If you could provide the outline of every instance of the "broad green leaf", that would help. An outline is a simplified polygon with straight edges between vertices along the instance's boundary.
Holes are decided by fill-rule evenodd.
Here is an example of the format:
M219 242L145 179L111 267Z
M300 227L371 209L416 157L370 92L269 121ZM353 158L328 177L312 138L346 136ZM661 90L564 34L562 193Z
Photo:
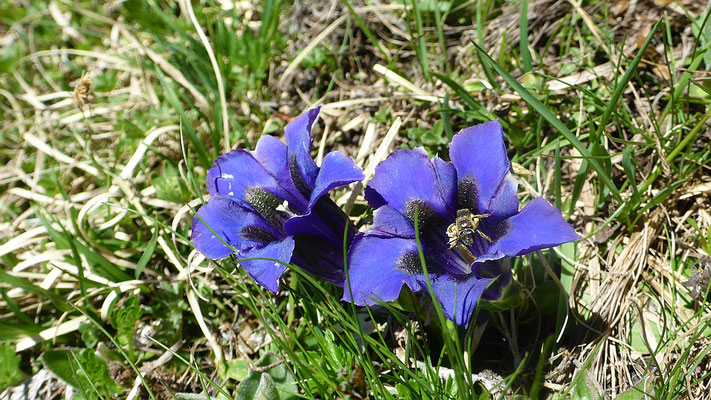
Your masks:
M695 36L699 38L702 45L706 48L704 56L704 61L707 69L711 67L711 49L709 49L708 44L711 40L711 7L708 7L705 13L702 13L692 24L693 31Z
M273 378L267 373L262 373L259 384L256 391L254 399L257 400L279 400L280 398L276 387Z
M643 388L644 386L642 381L641 383L627 391L618 396L616 400L641 400L650 397L646 397Z
M164 162L162 174L154 174L151 176L151 180L156 191L156 196L160 199L177 203L181 203L190 200L192 196L185 182L180 175L176 166L169 162Z
M78 390L80 398L91 399L108 398L120 392L120 387L110 378L108 364L91 349L80 350L76 349L70 350L51 350L42 354L42 361L46 368L52 372L63 381Z
M234 359L226 362L226 377L237 381L241 381L245 379L248 375L250 371L249 366L246 361L239 359Z
M22 378L19 366L21 359L19 355L15 354L14 348L8 344L0 344L0 392L6 388L19 382Z
M286 367L282 363L264 372L249 371L248 377L241 381L237 388L237 400L254 400L258 399L269 400L277 399L284 400L296 399L298 391L293 377ZM270 352L266 352L255 364L255 366L264 367L277 363L279 359L276 355ZM263 375L269 375L269 378L263 378Z

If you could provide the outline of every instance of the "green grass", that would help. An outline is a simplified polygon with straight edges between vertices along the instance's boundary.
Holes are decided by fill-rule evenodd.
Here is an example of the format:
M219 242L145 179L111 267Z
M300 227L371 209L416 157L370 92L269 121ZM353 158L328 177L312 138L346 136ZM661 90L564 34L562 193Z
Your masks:
M133 0L111 6L82 1L32 2L23 8L14 0L0 1L0 241L0 366L0 390L49 370L59 378L55 398L62 397L64 382L83 398L126 398L132 390L145 398L238 398L359 398L364 394L375 399L546 398L697 398L708 390L709 334L708 281L701 280L696 298L684 282L692 275L703 277L711 247L711 139L709 135L711 35L709 11L677 1L665 8L643 4L629 16L605 2L582 2L582 12L569 3L428 1L406 0L383 8L345 0L330 8L319 2L254 1L229 9L213 1L191 2L195 22L179 3ZM560 208L584 240L511 261L515 279L501 302L482 302L471 326L461 329L445 319L426 293L403 292L397 302L362 308L341 302L342 289L319 282L292 265L278 295L262 290L232 261L214 262L200 259L188 240L193 212L204 202L206 169L228 148L252 148L262 134L280 135L288 119L315 103L326 106L313 143L316 148L327 125L326 150L338 149L355 158L367 129L376 129L376 146L398 116L405 121L393 147L411 148L423 145L432 154L446 155L452 135L467 125L498 118L504 127L511 159L531 173L519 175L522 203L542 195ZM342 15L345 19L297 65L292 76L280 84L281 73L320 32ZM372 67L379 62L438 100L424 100L379 76ZM79 110L71 95L82 75L90 78L94 95ZM658 22L645 31L627 19L643 12L658 13ZM350 215L365 230L371 216L359 197ZM571 83L564 78L594 71L587 81ZM342 127L363 113L365 119L345 132ZM337 104L360 99L347 108ZM549 85L567 82L554 92Z

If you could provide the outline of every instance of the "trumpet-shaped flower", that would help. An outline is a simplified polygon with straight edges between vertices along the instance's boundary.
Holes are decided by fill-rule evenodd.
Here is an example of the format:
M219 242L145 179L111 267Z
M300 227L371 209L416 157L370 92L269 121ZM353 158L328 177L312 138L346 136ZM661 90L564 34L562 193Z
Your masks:
M277 292L279 279L286 269L285 263L292 262L316 276L334 284L343 285L343 243L346 226L351 223L347 217L326 194L333 189L363 179L362 172L351 159L338 152L327 153L320 168L310 156L311 130L320 108L314 108L294 119L285 128L286 144L271 136L261 136L254 151L234 150L218 158L206 176L210 198L193 219L191 240L197 250L210 259L221 259L234 254L251 277L267 289ZM352 241L356 228L347 229L347 245Z
M441 305L445 316L460 325L467 325L480 298L491 300L500 299L504 287L511 282L510 268L503 258L518 256L578 239L577 235L555 207L542 198L534 199L519 211L516 182L510 175L510 164L505 148L502 127L497 120L465 129L453 137L450 149L450 163L436 157L432 161L422 148L396 151L379 164L365 192L369 204L376 209L372 229L357 235L349 251L348 262L350 288L346 288L344 298L359 305L396 300L404 284L414 291L426 290L427 286L418 251L415 233L415 219L434 295Z

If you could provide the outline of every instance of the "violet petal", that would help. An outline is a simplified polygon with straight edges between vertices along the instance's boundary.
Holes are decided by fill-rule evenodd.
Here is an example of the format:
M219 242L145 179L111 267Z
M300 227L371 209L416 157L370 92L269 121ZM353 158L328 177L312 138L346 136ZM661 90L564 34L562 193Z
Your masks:
M417 246L415 240L407 239L382 237L368 234L357 234L349 251L349 281L352 294L352 299L347 285L344 291L344 300L353 302L358 305L372 305L381 302L393 301L397 299L404 284L415 290L421 289L416 278L420 275L420 266L413 263L419 263L417 256Z
M469 323L478 302L482 294L493 279L479 278L472 274L468 275L459 275L446 274L434 277L431 281L433 291L436 298L441 304L444 315L458 325L465 326Z
M518 201L515 189L515 183L509 180L510 163L506 151L502 128L498 121L491 121L482 124L473 126L465 129L453 137L450 147L450 157L456 169L459 185L458 193L459 199L459 208L472 208L483 214L487 212L493 213L496 219L502 220L518 212Z
M410 221L401 213L388 205L386 205L379 208L374 211L374 223L370 231L381 236L387 236L398 237L408 239L415 239L415 233L414 228Z
M272 242L263 247L256 247L240 253L239 258L240 264L256 282L272 292L277 292L279 285L279 279L287 269L286 263L290 262L294 248L294 240L288 236L280 240ZM250 260L242 260L248 258L254 258ZM274 261L279 260L280 262Z
M452 217L456 217L456 212L458 208L457 189L457 172L452 163L447 162L436 156L433 160L433 164L435 169L442 197L443 198Z
M224 244L222 240L238 251L261 245L284 236L257 213L226 196L217 193L197 212L198 216L194 217L192 228L191 241L197 250L210 259L222 259L233 253L231 249Z
M376 167L375 174L368 186L377 192L382 199L390 206L407 215L408 204L414 200L424 202L437 213L443 216L448 216L449 212L446 202L442 195L444 190L440 188L438 178L433 165L424 149L418 148L412 150L397 150L392 153Z
M234 150L219 157L207 173L207 180L209 192L212 195L218 193L228 196L238 201L243 201L249 189L254 187L258 187L278 197L288 200L292 198L279 184L276 180L251 153L245 150Z
M475 262L481 262L503 258L524 255L541 249L553 247L579 239L572 226L563 219L560 211L543 198L537 198L532 200L517 214L502 222L499 226L495 241L488 248Z
M288 154L287 146L280 140L272 136L264 135L259 140L253 153L254 156L268 173L274 177L285 192L292 196L286 199L293 206L304 212L307 208L308 198L301 195L293 182L289 171Z
M309 200L309 207L311 207L323 196L333 189L364 179L363 173L352 159L339 152L331 152L324 157L320 170L316 179L314 187Z
M311 143L311 132L312 126L319 113L320 107L311 109L292 120L285 128L285 136L288 149L288 159L290 175L296 187L303 196L308 199L318 176L319 168L311 157L310 153Z

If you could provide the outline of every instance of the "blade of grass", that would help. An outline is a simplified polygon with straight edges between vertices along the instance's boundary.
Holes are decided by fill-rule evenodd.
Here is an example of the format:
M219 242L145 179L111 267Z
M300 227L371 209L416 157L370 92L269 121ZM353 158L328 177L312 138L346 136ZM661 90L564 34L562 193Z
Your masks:
M532 70L531 57L529 50L528 33L528 0L521 0L521 11L519 28L520 32L519 43L520 50L523 67L524 72L529 72Z
M480 103L475 99L461 86L453 80L447 76L430 70L430 73L439 79L453 90L466 102L470 109L480 114L487 119L492 120L498 118L487 109Z
M640 196L636 181L636 176L635 167L633 161L633 157L634 155L631 147L626 147L623 153L622 165L631 187L633 199L635 201L640 201Z
M711 116L711 109L709 109L700 119L691 131L683 137L681 141L667 156L667 160L670 164L679 154L684 148L694 141L696 137L706 126L706 122ZM657 165L656 169L638 189L639 193L645 193L648 188L653 184L662 171L662 165ZM638 204L627 203L627 207L636 207Z
M424 32L421 14L417 4L419 0L411 0L411 4L415 21L417 38L417 42L416 53L426 81L430 82L429 69L429 65L427 57L427 49ZM439 6L436 3L435 8Z
M484 48L484 39L485 31L483 25L484 21L484 17L482 9L486 3L488 9L490 2L481 0L476 2L476 20L478 47ZM482 66L486 77L491 86L495 89L499 89L500 87L488 63L483 62L482 56L479 52L477 55L479 60L479 62Z
M553 348L555 341L555 337L550 334L545 341L542 347L536 367L535 375L534 376L534 380L529 393L529 397L532 399L538 399L542 387L544 370L550 353Z
M7 295L7 291L3 288L0 288L0 296L5 302L9 310L23 323L29 326L37 327L32 319L28 315L21 311L20 307ZM43 330L40 327L39 330Z
M601 136L603 131L606 127L609 119L615 109L622 94L627 85L635 73L638 66L646 50L650 44L658 28L661 20L655 23L642 46L617 84L612 96L608 103L608 105L603 114L602 119L599 124L595 135L598 141Z
M181 133L183 128L198 158L199 164L205 168L209 168L211 164L210 159L213 158L208 155L208 151L203 142L198 138L197 134L192 126L183 106L174 87L172 82L166 78L160 69L156 67L155 72L159 78L167 100L180 117L181 127Z
M446 93L441 104L440 114L443 124L445 133L447 137L449 142L451 142L453 136L453 132L451 120L451 115L449 105L449 93Z
M443 26L443 17L442 17L439 5L443 3L441 1L436 3L434 8L435 18L435 25L439 44L440 48L440 68L448 73L451 72L451 68L448 55L447 48L444 35ZM452 0L447 3L447 10L451 10ZM446 19L446 13L445 16Z
M561 167L560 148L558 140L555 150L554 171L554 177L555 179L554 184L555 204L557 209L562 209L562 188Z
M188 17L195 29L208 55L217 82L219 99L221 108L221 120L223 131L223 149L225 153L231 149L229 133L229 119L227 113L227 104L223 79L214 53L210 43L195 15L191 2L186 0L181 0L183 3L183 9L187 11Z
M158 228L156 227L150 240L148 244L144 250L136 266L134 273L134 276L137 280L148 263L156 248L157 240L159 235Z
M56 308L63 312L70 312L74 310L71 305L61 296L53 292L35 285L30 281L24 278L16 277L1 269L0 270L0 281L7 283L12 287L19 288L29 293L49 299Z
M102 276L114 282L131 280L131 277L113 263L107 260L93 249L86 246L73 236L61 233L54 229L51 224L42 213L38 212L35 214L39 216L40 221L45 227L52 240L57 243L59 247L69 248L73 247L86 258L86 262L91 266L93 271ZM55 222L64 229L64 227L58 219L54 218Z
M151 399L156 400L156 399L148 384L137 366L123 347L118 343L117 339L110 335L108 331L91 315L87 312L71 303L67 303L74 309L83 314L88 320L92 324L99 330L114 344L116 349L124 358L126 360L133 371L141 381Z

